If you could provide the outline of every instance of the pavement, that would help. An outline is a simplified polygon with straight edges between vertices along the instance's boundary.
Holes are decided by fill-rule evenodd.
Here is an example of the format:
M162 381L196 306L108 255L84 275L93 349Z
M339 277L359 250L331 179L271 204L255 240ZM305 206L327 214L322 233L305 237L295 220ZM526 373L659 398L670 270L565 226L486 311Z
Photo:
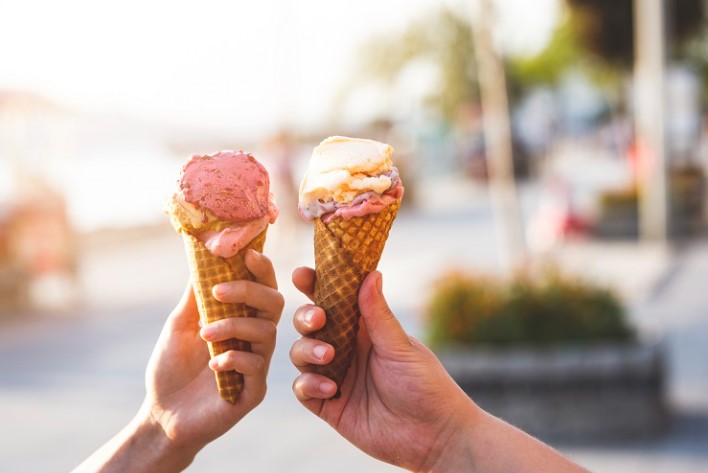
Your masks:
M180 296L188 276L181 240L165 224L146 231L95 235L83 243L79 281L81 301L75 309L6 316L0 320L0 471L27 472L69 471L131 420L144 396L143 371L165 317ZM665 337L667 347L669 378L666 391L675 416L669 432L656 439L609 445L553 445L595 472L708 472L708 290L708 239L697 239L676 249L622 242L574 241L554 250L549 257L564 268L615 287L626 300L632 319L646 335ZM367 457L298 404L289 388L297 373L288 360L288 348L297 337L288 319L305 298L290 283L290 271L301 264L312 265L311 228L286 217L273 227L265 249L276 265L281 290L287 300L271 369L267 399L228 433L205 448L187 471L206 472L234 464L234 469L262 472L309 472L336 470L340 472L391 472L400 470ZM384 278L384 290L391 306L409 333L424 339L425 331L422 313L432 282L451 267L497 272L500 258L489 202L479 188L440 185L446 200L460 203L452 207L419 206L416 210L403 211L397 220L380 265Z

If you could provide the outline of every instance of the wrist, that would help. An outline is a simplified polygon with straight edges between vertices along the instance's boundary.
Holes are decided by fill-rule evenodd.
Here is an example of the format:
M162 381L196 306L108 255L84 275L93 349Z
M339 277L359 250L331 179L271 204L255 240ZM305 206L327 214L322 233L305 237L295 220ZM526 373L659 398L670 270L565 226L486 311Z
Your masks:
M438 437L437 446L431 453L428 463L419 473L440 473L454 471L474 471L475 459L474 441L477 434L477 425L482 421L485 412L480 408L465 395L458 408L454 410L447 423L445 428Z
M176 445L170 437L164 426L148 407L143 406L139 412L128 427L128 438L141 459L138 471L155 472L175 472L183 470L192 463L196 455L201 448L194 446Z
M192 462L199 449L178 448L171 441L159 422L150 414L150 410L143 406L133 420L116 435L73 470L73 473L92 472L108 473L129 471L135 473L149 472L168 473L183 471Z

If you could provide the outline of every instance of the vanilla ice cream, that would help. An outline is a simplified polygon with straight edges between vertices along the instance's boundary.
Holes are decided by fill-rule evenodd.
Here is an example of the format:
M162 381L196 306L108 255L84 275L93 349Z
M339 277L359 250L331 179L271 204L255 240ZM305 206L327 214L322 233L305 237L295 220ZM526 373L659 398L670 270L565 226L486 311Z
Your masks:
M389 145L372 140L335 136L326 139L314 149L307 172L300 185L298 209L303 218L309 221L319 218L327 219L337 215L346 219L379 211L394 200L399 200L403 194L403 188L397 170L393 165L392 157L395 150Z

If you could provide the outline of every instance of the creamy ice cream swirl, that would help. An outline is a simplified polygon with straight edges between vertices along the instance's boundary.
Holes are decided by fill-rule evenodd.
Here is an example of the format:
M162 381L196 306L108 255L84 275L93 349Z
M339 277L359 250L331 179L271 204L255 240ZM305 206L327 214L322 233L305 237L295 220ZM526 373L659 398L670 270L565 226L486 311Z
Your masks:
M333 200L327 201L318 200L310 204L306 207L301 207L298 209L301 216L307 221L311 221L317 218L322 218L325 222L337 216L341 217L347 220L354 217L361 217L370 213L375 213L380 211L395 200L399 200L403 197L404 189L397 168L393 167L385 175L391 182L390 187L381 194L372 190L359 194L350 202L344 203Z
M314 149L308 170L300 186L298 210L301 216L308 221L320 218L325 221L335 217L348 219L378 212L393 202L402 198L404 190L398 171L392 164L393 148L389 145L371 140L334 136L326 139Z

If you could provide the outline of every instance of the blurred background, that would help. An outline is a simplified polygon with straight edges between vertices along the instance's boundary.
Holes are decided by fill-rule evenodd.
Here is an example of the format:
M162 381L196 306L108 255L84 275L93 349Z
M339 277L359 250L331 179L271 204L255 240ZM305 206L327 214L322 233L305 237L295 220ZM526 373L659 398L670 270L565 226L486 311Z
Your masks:
M449 0L200 2L128 1L112 4L82 0L0 0L0 468L4 471L70 471L133 417L144 395L143 370L165 318L180 296L189 276L181 240L170 227L162 207L190 153L242 148L252 152L268 167L281 215L269 232L266 250L277 268L280 287L287 300L264 404L200 454L188 471L208 471L234 463L251 471L322 471L335 463L341 472L397 471L360 453L297 403L289 388L297 373L288 360L289 345L297 338L289 319L304 299L290 284L290 271L300 265L313 265L312 229L297 216L297 188L313 146L332 134L366 137L392 143L407 192L380 265L388 300L408 331L434 347L461 385L486 408L548 441L593 471L691 472L708 470L708 241L706 237L706 172L708 165L708 32L704 0Z

